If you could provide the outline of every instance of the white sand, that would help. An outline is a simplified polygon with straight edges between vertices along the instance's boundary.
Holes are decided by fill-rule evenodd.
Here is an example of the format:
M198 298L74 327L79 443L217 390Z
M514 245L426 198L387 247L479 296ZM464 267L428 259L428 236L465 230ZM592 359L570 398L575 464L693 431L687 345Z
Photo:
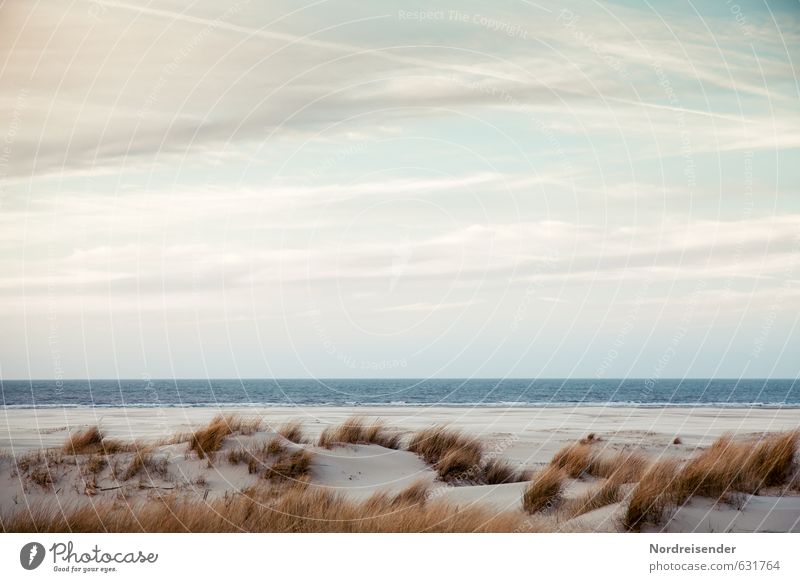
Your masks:
M740 437L799 428L800 412L795 409L691 408L428 408L394 407L348 409L324 407L303 408L244 408L221 411L261 417L272 429L291 419L302 420L306 435L316 437L324 427L338 423L355 413L371 418L379 418L405 434L437 424L453 426L480 438L487 446L487 454L507 459L520 468L534 471L548 462L558 449L593 432L611 450L637 448L655 458L664 454L685 459L726 432ZM431 483L434 495L460 505L483 504L499 511L519 511L525 483L450 487L436 480L436 473L414 454L370 445L349 445L328 450L314 447L313 481L361 500L378 491L398 492L419 479ZM32 449L60 446L71 431L98 424L108 437L126 440L153 441L206 424L219 410L204 408L165 408L161 409L4 409L0 411L0 448L17 456ZM800 497L743 497L738 507L714 505L701 498L682 508L659 530L676 531L800 531ZM212 498L244 489L258 480L242 465L208 462L185 455L186 444L162 446L157 452L169 462L170 481L148 480L146 487L172 488ZM0 464L0 510L4 511L53 496L21 482L8 462ZM616 503L562 524L567 531L615 531L624 506ZM63 469L58 502L62 504L78 503L86 497L80 486L76 467ZM119 485L108 478L100 483L115 495L141 496L141 485L110 489ZM571 480L565 497L577 497L593 485L587 480ZM229 439L224 449L271 437L270 432ZM681 444L672 444L676 436Z

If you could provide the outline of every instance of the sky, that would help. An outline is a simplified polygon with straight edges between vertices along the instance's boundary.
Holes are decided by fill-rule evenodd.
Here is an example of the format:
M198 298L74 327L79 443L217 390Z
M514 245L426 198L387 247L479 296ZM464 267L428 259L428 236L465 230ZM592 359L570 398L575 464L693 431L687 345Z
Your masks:
M0 0L0 379L274 377L578 377L582 378L797 377L800 373L800 82L800 6L795 2L527 2L199 1Z

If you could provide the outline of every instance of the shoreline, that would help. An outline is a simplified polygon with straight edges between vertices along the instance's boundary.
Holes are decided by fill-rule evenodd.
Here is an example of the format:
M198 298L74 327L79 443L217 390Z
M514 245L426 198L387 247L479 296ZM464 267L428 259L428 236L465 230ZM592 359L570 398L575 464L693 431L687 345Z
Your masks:
M383 420L387 425L402 431L411 431L441 424L453 426L490 442L510 438L515 440L510 452L521 462L543 462L562 445L580 438L591 432L607 436L620 444L662 448L678 436L684 443L684 447L703 447L724 434L742 435L796 429L799 423L796 408L736 407L656 407L590 406L538 407L376 406L199 406L177 407L102 407L0 408L0 449L27 449L60 446L71 431L99 425L109 437L126 440L153 441L195 429L221 413L233 413L246 417L257 416L267 423L276 425L293 420L299 420L314 438L325 428L354 415Z

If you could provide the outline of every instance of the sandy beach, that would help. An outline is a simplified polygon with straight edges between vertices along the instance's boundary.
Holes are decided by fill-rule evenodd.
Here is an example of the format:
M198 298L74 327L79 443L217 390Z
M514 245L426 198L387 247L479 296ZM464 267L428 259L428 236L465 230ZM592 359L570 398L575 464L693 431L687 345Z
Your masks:
M280 455L308 455L302 480L358 504L382 495L397 495L423 482L427 500L446 502L457 508L476 507L483 511L519 515L531 476L544 475L558 453L581 442L603 457L633 455L649 462L688 462L726 434L740 442L797 429L800 419L797 409L737 408L637 408L599 407L555 408L424 408L402 407L358 408L247 408L219 410L210 408L6 409L0 412L0 448L4 453L0 469L0 511L8 514L35 501L71 507L105 498L129 501L150 498L155 491L207 502L232 497L260 482L258 472L237 461L236 451L265 450L271 439L281 439ZM718 500L697 496L670 513L663 523L644 525L642 531L800 531L800 489L789 485ZM495 482L484 477L449 479L442 472L440 460L434 463L410 443L418 433L435 426L444 426L480 444L483 464L491 460L502 461L517 477ZM537 526L558 531L620 531L627 501L636 483L620 483L611 499L590 511L572 511L569 518L557 511L538 511ZM134 443L148 449L148 462L121 478L116 465L134 464L129 449L107 455L87 486L85 461L64 462L64 445L72 435L96 426L108 442ZM368 423L378 418L396 443L350 442L321 446L321 435L338 427L355 414ZM237 428L220 440L218 452L206 455L192 453L186 443L220 414L258 424L258 428ZM574 505L609 481L587 471L563 476L556 498L560 507ZM13 459L40 459L42 450L59 451L57 460L47 466L53 481L37 485L25 471L15 470ZM303 437L284 439L285 425L298 422Z

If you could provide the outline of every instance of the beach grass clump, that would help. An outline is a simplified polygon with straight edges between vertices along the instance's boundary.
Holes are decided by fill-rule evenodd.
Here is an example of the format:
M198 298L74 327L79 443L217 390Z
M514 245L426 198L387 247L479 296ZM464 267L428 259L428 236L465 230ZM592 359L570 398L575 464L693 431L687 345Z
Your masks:
M643 525L648 523L659 524L667 510L674 505L679 498L677 492L681 486L679 479L681 464L677 459L662 459L651 465L635 488L630 498L626 512L623 518L623 526L629 531L639 531Z
M269 480L278 482L285 481L302 481L310 476L311 466L314 456L312 452L305 449L298 449L294 451L280 456L263 472L263 477Z
M647 470L650 460L643 454L633 451L623 451L621 452L605 454L601 452L596 454L591 457L587 473L592 476L607 479L616 484L631 483L639 481Z
M560 506L559 513L567 519L571 519L603 507L621 502L623 499L623 491L621 483L610 480L606 480L599 483L594 487L578 497L567 500Z
M389 431L381 421L375 421L368 424L364 418L359 416L353 416L344 421L341 425L324 429L317 442L318 446L330 449L335 445L352 444L373 444L392 449L399 449L401 441L399 434Z
M272 488L252 488L231 498L205 502L168 495L138 502L121 504L106 500L68 508L59 507L56 503L44 504L0 515L0 529L6 532L34 533L131 532L280 532L319 533L326 532L359 533L475 532L479 533L525 531L539 531L539 525L526 523L523 515L517 512L499 512L476 506L459 507L441 500L423 503L408 501L397 502L396 497L384 495L358 502L328 489L302 483L284 488L277 497ZM403 499L414 500L415 494Z
M260 419L244 419L236 415L217 415L204 427L193 432L189 440L189 450L195 452L199 458L211 457L221 448L226 438L235 433L246 434L251 434L259 430L262 424Z
M103 441L103 435L97 426L93 426L81 431L79 431L69 436L62 447L64 453L75 455L93 453L100 449Z
M550 465L556 468L563 470L569 477L576 478L580 477L589 470L594 453L593 448L591 444L578 442L568 445L557 452L550 461Z
M471 447L464 448L455 448L449 451L435 464L435 468L440 478L446 482L464 482L466 483L475 482L482 477L481 470L481 450Z
M57 475L51 467L46 465L38 465L31 469L27 476L30 482L44 489L51 489L53 485L58 479Z
M408 450L417 454L434 467L443 481L451 482L458 481L479 481L482 477L482 466L483 448L482 444L478 439L466 435L460 431L441 426L436 426L416 432L412 437L408 446Z
M251 474L259 473L264 467L268 466L270 461L285 455L289 450L282 438L276 436L266 441L254 443L247 447L241 446L229 449L226 456L229 463L235 465L245 463L248 467L248 472Z
M530 480L530 476L527 471L517 469L508 461L501 458L495 457L484 462L482 470L483 480L486 484L494 485L521 482Z
M277 433L290 442L297 444L307 444L307 440L304 434L302 423L297 420L285 422L277 431Z
M681 472L679 489L676 493L679 500L694 495L720 498L732 491L757 494L765 487L780 486L788 481L794 470L795 458L798 448L798 435L795 431L773 435L769 435L755 441L745 442L736 442L729 436L722 437L713 443L710 447L688 462Z
M730 436L723 436L695 457L682 464L673 459L662 460L651 467L634 489L623 524L629 531L638 531L645 524L659 524L669 510L680 506L693 496L701 496L722 501L736 493L758 494L762 488L786 485L796 470L796 457L798 450L798 432L787 432L766 436L754 441L735 442Z
M167 459L162 456L156 456L149 447L142 447L135 450L132 454L125 470L119 473L120 479L126 481L140 475L149 479L157 477L163 479L167 479L169 475L169 464Z
M428 480L424 479L419 479L398 493L394 495L392 501L394 505L420 505L424 503L428 500L430 493L430 484Z
M574 443L566 446L558 451L551 460L550 465L563 470L572 478L580 478L586 476L591 476L603 478L613 478L615 482L622 483L638 481L644 473L649 463L648 459L642 454L631 451L625 451L614 453L606 453L596 448L597 440L593 439L591 441Z
M62 449L45 449L27 452L15 458L11 476L19 476L26 482L36 485L45 489L51 489L54 484L60 480L59 466L75 463L63 454Z
M535 513L544 511L552 508L556 506L560 500L565 484L567 476L564 470L553 465L549 465L544 468L535 474L524 492L522 505L524 510L529 513Z
M89 457L83 465L83 471L87 474L96 475L102 472L108 464L106 457L100 454L94 454Z

